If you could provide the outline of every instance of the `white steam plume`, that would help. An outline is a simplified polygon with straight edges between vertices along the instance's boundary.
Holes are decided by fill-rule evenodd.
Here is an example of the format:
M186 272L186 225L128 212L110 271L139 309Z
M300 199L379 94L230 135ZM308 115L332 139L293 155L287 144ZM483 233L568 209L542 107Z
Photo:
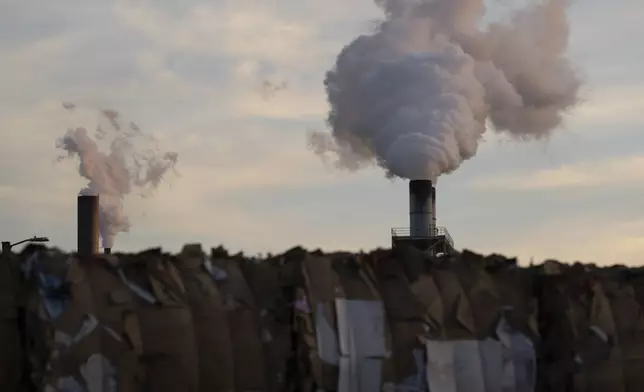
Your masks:
M342 50L333 69L326 74L325 85L331 109L327 120L332 133L314 133L309 140L310 147L318 154L335 153L338 167L353 170L375 162L385 169L387 175L413 179L436 179L441 175L457 169L463 161L474 156L488 123L495 131L505 133L517 139L539 139L547 137L562 124L564 114L577 103L581 80L566 56L569 32L566 13L569 0L541 0L513 13L508 22L493 23L482 29L479 25L485 11L483 0L376 0L387 16L374 34L360 36Z
M78 127L68 130L64 136L57 140L56 147L66 152L59 159L79 157L79 174L88 180L89 184L78 193L99 195L99 224L103 248L113 248L115 236L121 232L128 232L131 225L130 221L125 213L123 204L125 196L134 192L144 196L158 187L165 175L176 166L178 155L174 152L160 152L153 138L143 133L136 124L123 122L119 113L113 110L102 110L98 113L99 121L92 138L86 128ZM76 105L64 102L63 107L68 110L76 110ZM108 145L107 151L101 151L101 144Z

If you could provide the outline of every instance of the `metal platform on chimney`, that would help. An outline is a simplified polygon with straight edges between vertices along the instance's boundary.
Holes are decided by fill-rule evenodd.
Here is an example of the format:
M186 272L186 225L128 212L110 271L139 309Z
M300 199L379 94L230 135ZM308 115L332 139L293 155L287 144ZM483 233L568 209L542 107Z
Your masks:
M412 236L410 228L391 228L392 244L392 248L394 248L398 245L411 245L419 249L425 250L429 251L431 255L436 255L440 253L448 253L454 250L454 243L452 238L446 228L442 227L439 227L429 230L429 235L421 236Z

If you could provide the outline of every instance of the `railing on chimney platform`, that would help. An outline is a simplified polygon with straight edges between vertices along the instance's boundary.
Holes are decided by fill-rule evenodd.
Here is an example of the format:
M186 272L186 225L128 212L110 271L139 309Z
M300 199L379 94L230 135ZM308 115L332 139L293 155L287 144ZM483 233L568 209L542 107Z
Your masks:
M448 231L445 227L438 227L434 228L430 228L428 238L440 237L444 237L448 244L452 247L454 247L454 243L452 238ZM411 231L409 227L402 228L391 228L391 236L395 238L395 237L414 238L426 238L426 236L412 236Z

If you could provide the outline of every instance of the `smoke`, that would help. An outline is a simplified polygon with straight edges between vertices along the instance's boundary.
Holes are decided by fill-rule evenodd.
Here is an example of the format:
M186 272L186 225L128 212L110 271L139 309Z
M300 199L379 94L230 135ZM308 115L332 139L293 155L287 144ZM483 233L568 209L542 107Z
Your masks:
M375 163L381 166L389 176L435 180L442 174L450 173L476 154L479 143L488 127L517 139L530 140L547 138L562 124L563 116L577 103L581 80L566 55L569 32L566 11L570 0L540 0L512 12L508 20L479 27L485 12L484 0L375 0L386 15L375 33L358 37L341 51L332 70L326 73L325 83L330 109L328 120L331 133L313 133L309 139L310 146L317 155L333 154L338 167L353 170Z
M127 195L135 193L145 197L158 187L166 174L176 166L178 153L160 151L155 140L142 132L136 124L124 122L116 110L101 110L97 115L99 120L92 138L85 127L79 127L68 129L65 135L56 141L56 147L66 153L58 159L79 157L79 174L90 182L80 191L81 195L99 195L99 222L103 248L112 248L117 233L129 231L131 224L124 210L123 200ZM76 110L76 105L64 102L63 107L70 111ZM107 151L102 150L100 145L107 145Z
M267 101L274 97L279 92L288 88L288 84L285 80L278 83L273 82L268 80L263 80L260 86L260 93L263 99L263 100Z

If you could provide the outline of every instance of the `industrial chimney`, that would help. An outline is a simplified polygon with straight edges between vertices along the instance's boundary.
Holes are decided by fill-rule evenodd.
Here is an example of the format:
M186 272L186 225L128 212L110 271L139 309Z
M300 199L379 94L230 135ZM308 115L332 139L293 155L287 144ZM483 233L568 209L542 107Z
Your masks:
M77 253L84 256L94 255L98 253L99 229L99 197L96 195L79 195L77 201Z
M410 210L410 237L429 237L434 235L436 221L434 212L435 204L435 188L430 180L411 180L409 183Z
M409 216L410 226L408 230L405 228L392 228L392 248L396 249L400 246L412 246L427 252L431 255L446 254L454 250L454 243L446 228L436 226L436 190L431 180L411 180L409 183Z

